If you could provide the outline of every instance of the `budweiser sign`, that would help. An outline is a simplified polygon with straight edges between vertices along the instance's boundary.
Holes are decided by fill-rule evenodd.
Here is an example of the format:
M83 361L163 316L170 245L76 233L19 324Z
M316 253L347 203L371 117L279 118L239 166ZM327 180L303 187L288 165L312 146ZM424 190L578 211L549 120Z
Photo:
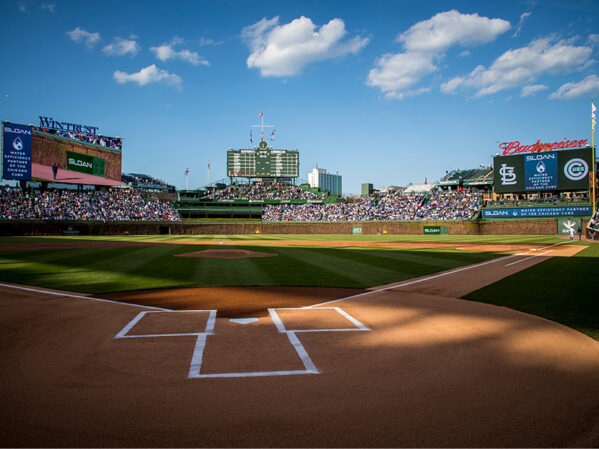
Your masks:
M543 143L538 140L535 144L529 145L521 145L519 141L505 142L498 145L503 151L502 155L511 155L519 153L548 151L560 149L573 148L588 146L588 139L578 140L574 140L570 141L566 138L562 141L550 143Z

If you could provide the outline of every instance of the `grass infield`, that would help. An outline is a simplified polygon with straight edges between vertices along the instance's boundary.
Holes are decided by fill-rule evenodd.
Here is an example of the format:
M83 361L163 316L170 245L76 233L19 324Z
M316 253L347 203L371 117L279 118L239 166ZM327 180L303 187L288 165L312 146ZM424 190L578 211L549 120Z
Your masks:
M305 246L232 245L222 246L217 243L228 239L224 237L214 238L215 244L197 246L186 244L151 245L152 242L174 240L206 240L198 237L189 238L183 237L159 238L142 237L80 238L20 238L2 239L7 243L47 243L96 241L134 241L144 246L48 249L2 252L0 243L0 280L86 293L100 293L146 289L194 287L241 286L300 286L365 288L412 278L487 260L501 254L438 249ZM234 259L179 258L174 255L208 249L239 249L276 254L278 257ZM274 244L283 238L275 237L231 236L231 240L246 239L272 240ZM306 236L297 237L293 240L307 240Z
M469 252L455 249L307 246L278 246L284 241L390 241L506 243L524 243L532 245L548 245L564 241L556 236L388 236L308 235L241 235L237 236L154 236L0 237L0 280L44 287L92 294L147 289L220 286L303 286L365 288L408 279L487 260L504 255L500 253ZM464 299L479 301L508 307L547 318L569 326L599 340L599 313L596 277L599 270L599 245L575 242L589 247L572 258L555 257L482 289L466 295ZM226 249L243 249L277 254L277 257L242 259L220 259L178 258L173 255L195 251L222 248L218 243L227 240L271 240L274 245L227 245ZM143 246L49 249L32 249L20 251L4 251L1 246L12 243L65 243L86 242L138 242ZM177 241L213 241L214 245L197 246L173 243ZM152 245L153 242L174 242L168 245Z

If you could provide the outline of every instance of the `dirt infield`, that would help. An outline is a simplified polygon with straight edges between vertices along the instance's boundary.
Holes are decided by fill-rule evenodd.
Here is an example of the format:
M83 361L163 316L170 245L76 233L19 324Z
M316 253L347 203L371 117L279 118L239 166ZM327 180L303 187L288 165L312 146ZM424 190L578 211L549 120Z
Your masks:
M191 310L218 309L218 316L231 318L253 316L259 317L268 316L268 308L279 307L304 307L327 301L362 293L367 290L343 288L292 287L211 287L207 288L189 288L154 290L111 293L99 295L99 297L119 302L132 303L144 306L161 307L176 310Z
M554 256L566 256L575 250L567 244L531 252L521 247L517 254L369 290L257 288L203 289L121 293L100 298L0 284L0 356L1 446L154 447L164 446L208 447L437 447L597 447L599 443L599 342L559 324L501 307L456 299L461 295ZM150 309L151 305L178 311Z

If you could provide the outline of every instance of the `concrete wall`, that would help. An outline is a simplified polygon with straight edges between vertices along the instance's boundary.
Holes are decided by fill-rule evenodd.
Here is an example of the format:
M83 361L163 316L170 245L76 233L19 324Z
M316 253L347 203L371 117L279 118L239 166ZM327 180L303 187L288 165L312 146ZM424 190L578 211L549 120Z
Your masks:
M448 226L450 235L557 235L557 219L552 219L538 220L470 221L402 222L365 222L293 223L229 222L218 223L152 222L86 222L64 221L15 221L4 220L0 221L0 235L57 235L68 234L93 235L156 235L161 234L202 235L271 234L339 234L352 235L352 226L362 226L362 234L375 235L378 231L393 235L423 235L423 226L434 225Z

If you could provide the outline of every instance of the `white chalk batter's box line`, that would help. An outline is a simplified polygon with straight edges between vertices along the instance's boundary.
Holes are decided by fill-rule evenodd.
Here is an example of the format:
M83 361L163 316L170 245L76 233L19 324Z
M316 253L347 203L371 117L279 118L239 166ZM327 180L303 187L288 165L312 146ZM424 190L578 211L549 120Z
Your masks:
M202 374L201 370L204 351L208 335L214 335L217 310L154 311L147 311L141 312L116 335L114 339L133 338L144 338L182 336L198 336L189 369L188 378L234 378L316 374L320 372L295 333L311 332L370 331L370 328L366 327L356 319L338 307L323 307L315 310L334 310L352 323L355 327L324 329L287 329L277 312L279 310L308 310L304 308L268 308L269 313L279 333L285 333L304 366L303 370L262 371L254 372L237 372ZM209 313L208 320L204 331L195 333L134 334L128 334L148 313Z
M214 330L216 319L217 310L188 310L170 311L147 311L141 312L130 322L114 337L115 339L128 338L146 338L155 337L178 336L189 336L212 335L214 334ZM140 334L128 334L134 326L139 323L144 316L148 314L165 313L205 313L208 312L209 314L208 320L205 328L203 332L177 333Z

